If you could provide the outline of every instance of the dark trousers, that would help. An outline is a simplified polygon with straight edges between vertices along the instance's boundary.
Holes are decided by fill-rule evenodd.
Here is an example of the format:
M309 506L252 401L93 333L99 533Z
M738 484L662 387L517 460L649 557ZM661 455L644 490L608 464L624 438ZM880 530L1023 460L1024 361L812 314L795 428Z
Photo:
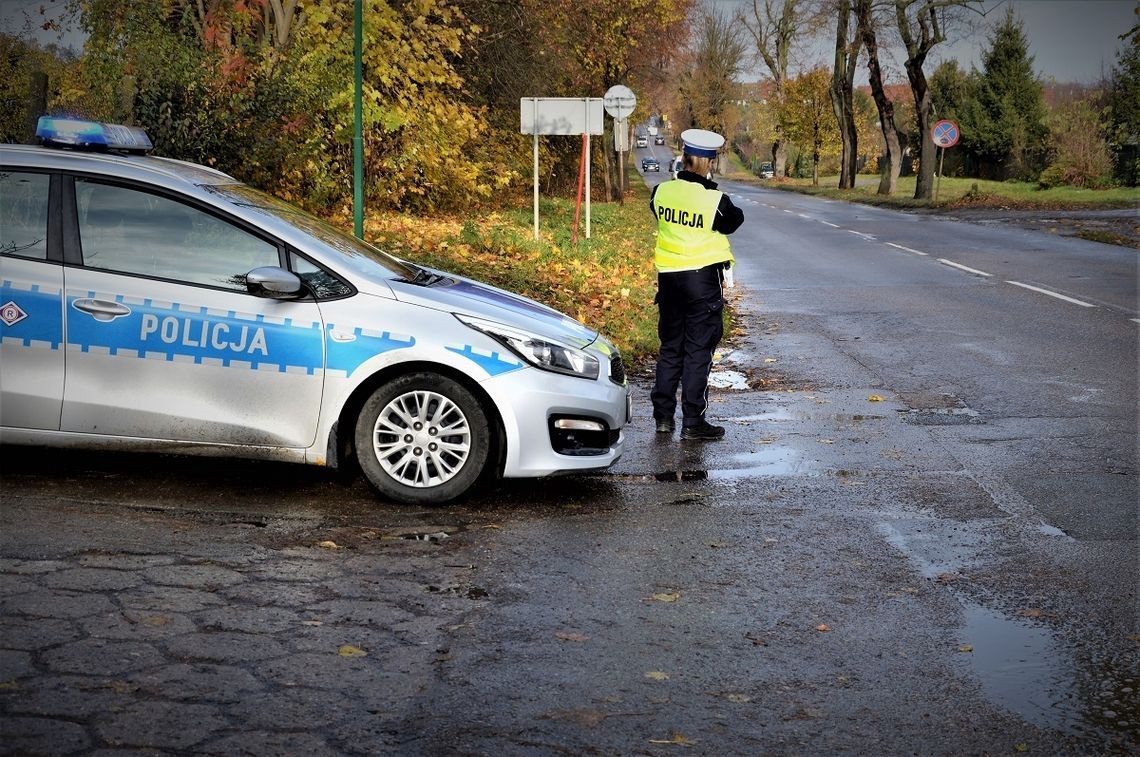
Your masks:
M655 419L673 418L676 408L678 383L681 387L682 426L695 426L703 421L707 403L708 378L714 351L723 334L722 312L724 303L721 287L721 264L715 264L698 270L658 274L658 291L656 300L659 308L658 332L661 344L656 370L656 383L651 395Z

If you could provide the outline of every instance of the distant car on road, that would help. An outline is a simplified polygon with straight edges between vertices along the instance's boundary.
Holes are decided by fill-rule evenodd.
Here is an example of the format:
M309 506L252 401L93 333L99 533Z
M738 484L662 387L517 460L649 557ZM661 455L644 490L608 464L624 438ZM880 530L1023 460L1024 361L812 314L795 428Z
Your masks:
M760 178L766 179L770 179L774 178L774 165L770 162L765 162L760 165L759 174Z
M665 141L663 135L658 134L654 138L654 145L664 145Z
M636 148L644 148L648 146L647 136L643 135L638 135L636 138Z
M660 172L660 165L658 160L653 157L647 157L642 160L641 165L642 172L647 172L649 171Z
M671 171L673 178L676 178L678 174L683 168L683 161L681 156L676 156L671 162Z

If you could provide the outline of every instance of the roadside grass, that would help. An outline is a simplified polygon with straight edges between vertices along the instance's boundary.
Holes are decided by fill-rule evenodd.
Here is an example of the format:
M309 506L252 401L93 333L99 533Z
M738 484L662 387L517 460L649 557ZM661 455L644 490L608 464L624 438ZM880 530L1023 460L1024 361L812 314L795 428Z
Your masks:
M585 209L583 205L578 243L572 241L575 207L573 199L540 198L540 240L534 240L531 205L462 216L415 216L393 213L369 213L364 221L366 238L398 257L472 278L525 295L569 315L604 334L617 345L631 369L644 369L659 347L656 332L657 310L653 303L656 286L653 258L655 224L647 205L649 190L635 178L624 203L592 203L590 240L585 240Z
M811 179L785 178L774 180L762 180L747 171L733 154L730 161L731 172L725 175L734 180L745 180L767 187L865 204L904 209L942 209L975 208L1042 210L1078 210L1140 208L1140 188L1118 187L1097 190L1066 186L1043 190L1033 182L991 181L970 178L942 177L940 185L935 178L938 189L938 201L913 199L916 176L899 177L895 195L887 196L877 194L878 175L859 174L855 189L840 190L836 188L838 176L820 176L818 187L812 187Z

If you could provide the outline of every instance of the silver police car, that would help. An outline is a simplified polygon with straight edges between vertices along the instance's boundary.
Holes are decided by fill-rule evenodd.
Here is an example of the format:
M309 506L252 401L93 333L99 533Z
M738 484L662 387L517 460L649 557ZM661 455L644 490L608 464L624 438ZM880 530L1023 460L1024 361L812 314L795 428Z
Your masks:
M606 468L619 458L631 405L620 353L604 337L565 315L521 296L391 256L300 210L205 166L144 155L151 143L138 128L46 117L38 125L42 146L0 146L0 442L10 444L143 450L280 460L336 467L354 456L371 485L385 498L406 503L444 503L491 476L529 477Z

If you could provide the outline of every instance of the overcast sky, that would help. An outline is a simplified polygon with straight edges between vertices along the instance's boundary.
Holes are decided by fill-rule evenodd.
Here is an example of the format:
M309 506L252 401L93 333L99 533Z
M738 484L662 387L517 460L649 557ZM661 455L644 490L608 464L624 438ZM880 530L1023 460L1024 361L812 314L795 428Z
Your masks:
M985 0L981 5L987 15L969 14L970 24L953 32L954 38L934 49L927 67L929 74L941 60L957 58L967 71L971 66L981 67L980 51L986 46L991 29L1004 18L1007 7L1011 6L1022 21L1039 77L1065 82L1093 83L1110 70L1116 59L1116 52L1123 43L1117 37L1136 23L1139 0ZM18 34L30 29L41 42L61 41L56 33L36 30L45 18L57 20L63 16L64 0L0 0L0 30ZM825 32L814 44L801 46L797 51L796 64L807 68L820 63L831 65L831 54ZM894 51L884 62L888 74L893 81L906 81L895 33ZM726 13L751 5L752 0L711 0L715 7ZM64 44L78 48L82 45L82 35L72 29L62 39ZM754 80L762 75L758 68L745 77ZM861 83L866 82L865 65L859 68ZM41 7L47 14L40 15Z
M1034 68L1040 77L1065 82L1094 83L1115 64L1117 51L1123 43L1117 37L1137 22L1135 12L1140 0L986 0L979 5L984 14L969 12L965 14L966 24L950 30L949 40L933 48L926 69L929 75L942 60L957 59L965 70L982 67L981 52L987 46L992 29L1003 21L1008 8L1012 6L1017 17L1021 19L1034 61ZM794 56L797 67L808 68L821 64L830 67L833 59L834 29L820 30L815 43L800 45ZM902 66L901 43L896 32L879 36L880 45L889 47L884 63L885 73L893 81L906 82L905 71ZM726 14L739 9L750 10L753 0L712 0L714 7ZM861 60L856 81L864 84L867 80L865 63ZM752 71L746 78L755 79L762 77L765 69L759 68Z

